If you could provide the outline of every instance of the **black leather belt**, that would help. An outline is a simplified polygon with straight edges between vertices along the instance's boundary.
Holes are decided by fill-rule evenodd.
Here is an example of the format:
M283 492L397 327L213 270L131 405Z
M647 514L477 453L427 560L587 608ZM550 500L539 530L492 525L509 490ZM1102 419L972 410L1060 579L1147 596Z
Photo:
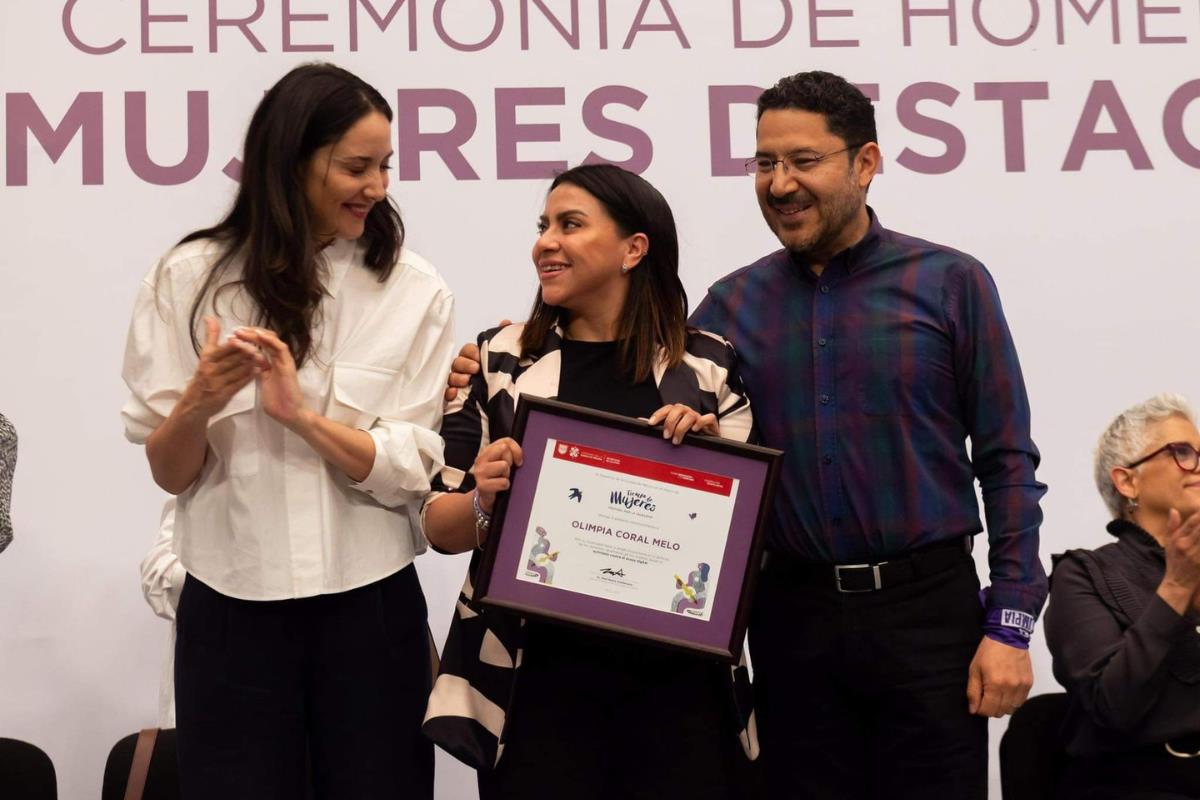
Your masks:
M876 562L837 565L828 563L803 561L775 552L769 554L765 571L792 578L828 585L842 593L854 593L871 592L905 584L921 578L938 574L964 562L963 556L971 551L972 537L964 536L915 550L897 557Z

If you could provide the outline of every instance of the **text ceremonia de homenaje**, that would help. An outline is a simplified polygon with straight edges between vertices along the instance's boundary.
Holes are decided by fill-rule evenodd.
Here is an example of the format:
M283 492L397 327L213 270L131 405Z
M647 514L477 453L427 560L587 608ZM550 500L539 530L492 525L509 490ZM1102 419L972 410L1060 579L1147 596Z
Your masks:
M396 179L415 182L434 164L458 181L542 179L569 167L566 161L523 157L522 146L562 143L564 125L582 123L587 162L609 161L641 174L661 156L654 111L685 105L707 109L708 174L714 177L743 175L746 153L733 151L738 114L751 107L763 87L746 83L713 83L657 95L652 87L614 83L594 86L496 85L487 94L425 83L426 70L414 72L405 57L593 52L620 66L628 54L673 52L681 56L781 49L814 53L860 48L952 52L965 47L992 59L1021 56L1027 50L1085 48L1093 63L1097 52L1122 56L1134 48L1191 53L1200 34L1200 6L1138 0L789 0L717 0L707 3L654 0L312 0L301 10L289 2L255 4L254 10L215 0L204 10L167 11L151 0L117 9L98 0L66 0L61 11L62 56L75 52L103 61L149 55L179 59L285 53L325 58L384 51L396 61L396 83L385 89L397 112ZM1021 80L975 80L958 72L951 78L896 84L868 75L850 76L878 108L882 125L898 125L895 168L921 174L941 175L961 168L974 139L1003 142L988 155L992 170L1018 173L1030 170L1031 155L1065 173L1085 170L1088 153L1117 151L1137 170L1163 168L1165 155L1150 159L1159 142L1177 163L1200 169L1200 145L1186 123L1200 95L1200 77L1160 87L1123 83L1106 74L1060 86L1023 71ZM214 116L242 112L219 107L220 95L197 77L191 87L151 93L137 86L119 93L82 88L67 103L20 90L6 92L6 186L28 185L30 158L58 160L71 149L81 152L80 185L102 185L119 169L150 185L179 185L214 170L237 181L241 165L229 142L213 143ZM1057 118L1075 121L1035 137L1027 136L1052 104ZM163 140L161 117L182 114L182 141ZM116 119L124 127L124 136L104 136ZM430 114L451 121L427 128ZM972 114L971 104L995 110L985 115ZM172 162L155 153L184 153Z

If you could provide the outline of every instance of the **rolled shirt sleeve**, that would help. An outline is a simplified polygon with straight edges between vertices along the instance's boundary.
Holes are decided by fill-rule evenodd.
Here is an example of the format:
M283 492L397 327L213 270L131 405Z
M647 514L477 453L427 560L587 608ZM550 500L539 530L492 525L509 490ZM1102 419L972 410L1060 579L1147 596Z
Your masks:
M121 411L126 439L136 444L143 444L153 431L167 418L182 395L198 361L191 341L180 342L175 281L179 279L179 271L156 266L143 280L136 297L127 338L122 373L130 394Z
M350 486L367 494L384 506L393 507L420 502L430 490L433 478L444 466L443 442L437 431L441 425L445 384L455 346L453 327L453 297L446 291L429 309L417 341L413 343L406 367L397 373L385 408L381 408L379 417L366 430L375 443L375 458L370 472L364 480Z
M141 584L144 597L156 615L174 621L186 572L174 551L174 534L176 502L172 497L163 507L158 536L141 563Z

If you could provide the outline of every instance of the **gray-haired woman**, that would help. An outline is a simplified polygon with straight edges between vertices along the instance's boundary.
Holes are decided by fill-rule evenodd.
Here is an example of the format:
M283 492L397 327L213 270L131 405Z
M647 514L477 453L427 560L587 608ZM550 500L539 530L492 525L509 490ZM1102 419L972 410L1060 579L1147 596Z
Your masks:
M1095 550L1075 550L1056 558L1045 627L1056 677L1068 690L1072 702L1066 727L1069 761L1059 794L1060 799L1168 800L1200 797L1200 593L1200 436L1193 413L1182 396L1164 393L1127 410L1115 419L1100 438L1095 461L1095 482L1114 518L1107 530L1118 540Z
M3 414L0 414L0 551L4 550L12 540L13 534L11 519L11 491L17 455L17 437L16 430Z

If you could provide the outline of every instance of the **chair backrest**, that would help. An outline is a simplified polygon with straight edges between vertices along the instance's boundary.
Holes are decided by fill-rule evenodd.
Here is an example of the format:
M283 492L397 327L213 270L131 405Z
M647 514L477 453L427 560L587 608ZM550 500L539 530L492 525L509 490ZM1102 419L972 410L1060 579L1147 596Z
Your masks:
M1000 743L1000 763L1002 795L1006 800L1053 800L1062 771L1065 758L1063 728L1069 706L1068 696L1064 692L1033 696L1014 713Z
M176 732L174 728L158 729L154 743L142 793L140 800L180 800L181 794ZM103 780L101 800L125 800L139 734L133 733L119 740L111 750L106 763ZM306 760L305 768L311 778L306 782L303 800L314 800L310 765ZM43 795L29 795L30 800L57 800L52 793L43 799ZM0 800L10 800L9 795L0 791ZM24 796L14 795L11 800L25 800ZM0 780L0 789L5 785Z
M7 800L57 800L57 784L54 766L47 754L34 745L20 740L0 738L0 798Z
M181 797L175 729L160 729L155 740L142 795L143 800L177 800ZM136 733L120 739L112 748L106 763L102 787L102 800L124 800L138 737Z

